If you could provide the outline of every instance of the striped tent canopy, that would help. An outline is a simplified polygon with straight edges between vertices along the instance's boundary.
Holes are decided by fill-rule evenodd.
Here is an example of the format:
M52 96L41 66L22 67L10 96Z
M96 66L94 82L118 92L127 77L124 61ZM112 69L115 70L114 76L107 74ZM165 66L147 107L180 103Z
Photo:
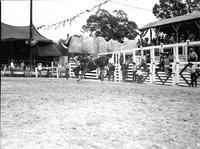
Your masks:
M16 26L10 25L3 23L1 23L1 48L2 56L5 57L12 56L13 58L15 54L16 57L20 56L24 53L30 53L29 44L28 44L30 33L30 26ZM43 36L38 32L34 26L32 28L32 38L35 42L34 47L35 50L36 48L36 53L37 55L42 57L51 56L58 56L62 55L62 54L56 46L56 44L51 40Z
M29 38L29 26L14 26L3 23L1 23L1 40L3 41L20 40L28 40ZM32 32L32 36L33 36L32 38L40 42L45 42L52 43L53 41L49 39L48 39L40 34L35 28L33 25Z

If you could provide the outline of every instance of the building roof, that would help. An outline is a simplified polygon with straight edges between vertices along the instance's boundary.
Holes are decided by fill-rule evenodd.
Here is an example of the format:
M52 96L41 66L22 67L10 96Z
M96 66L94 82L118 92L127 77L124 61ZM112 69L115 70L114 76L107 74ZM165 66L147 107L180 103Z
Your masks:
M143 27L139 29L142 30L143 30L156 27L160 26L169 25L167 24L172 24L176 23L181 22L192 20L200 19L200 11L196 11L192 13L191 14L179 16L167 19L165 19L149 23Z

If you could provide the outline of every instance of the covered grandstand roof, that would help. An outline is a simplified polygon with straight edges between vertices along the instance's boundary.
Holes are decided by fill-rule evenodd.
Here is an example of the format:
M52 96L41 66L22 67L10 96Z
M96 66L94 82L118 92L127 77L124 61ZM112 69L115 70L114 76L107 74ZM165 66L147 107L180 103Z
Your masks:
M180 22L182 22L190 20L196 20L200 19L200 11L196 11L192 13L187 15L179 16L167 19L165 19L149 23L143 27L139 29L142 30L143 30L156 27L165 25L172 24Z

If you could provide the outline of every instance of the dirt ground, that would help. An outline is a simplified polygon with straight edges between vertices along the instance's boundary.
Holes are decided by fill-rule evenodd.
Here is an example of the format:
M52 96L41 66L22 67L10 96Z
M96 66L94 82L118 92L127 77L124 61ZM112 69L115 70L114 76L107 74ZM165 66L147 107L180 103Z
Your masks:
M10 78L1 77L1 149L200 149L200 88L179 87L145 84L102 82L98 81L83 80L77 83L75 79L37 78Z

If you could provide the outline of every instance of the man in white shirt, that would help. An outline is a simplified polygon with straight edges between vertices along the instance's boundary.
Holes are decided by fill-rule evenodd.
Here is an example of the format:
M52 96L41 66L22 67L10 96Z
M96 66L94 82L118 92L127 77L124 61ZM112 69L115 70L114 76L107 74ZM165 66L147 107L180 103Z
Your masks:
M11 76L12 78L14 74L15 65L14 64L14 60L11 60L10 66Z

